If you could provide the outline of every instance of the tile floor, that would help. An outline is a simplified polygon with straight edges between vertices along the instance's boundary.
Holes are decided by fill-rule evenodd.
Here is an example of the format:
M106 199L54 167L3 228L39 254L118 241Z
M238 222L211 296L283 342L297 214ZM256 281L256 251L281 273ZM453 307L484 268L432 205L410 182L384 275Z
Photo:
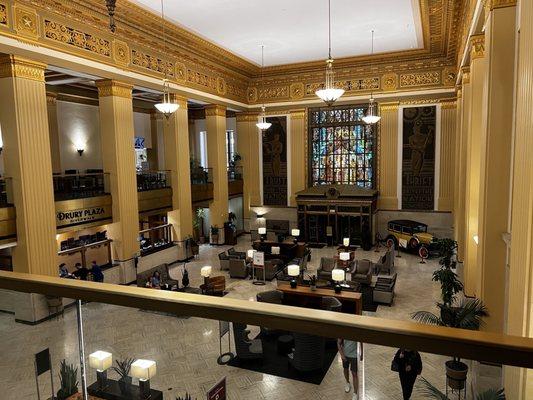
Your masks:
M111 351L115 358L133 357L157 360L157 375L152 381L152 387L163 391L166 400L188 392L198 399L204 399L206 391L222 377L227 376L229 399L351 399L351 394L344 394L341 361L337 355L321 385L314 385L226 366L219 366L216 362L219 352L218 325L216 321L198 318L178 318L127 308L95 303L83 305L86 354L99 350ZM78 364L78 344L75 309L69 308L62 317L33 327L15 323L12 315L0 314L0 398L4 400L37 399L33 371L33 354L49 346L52 355L56 390L59 385L58 372L60 359L66 358L69 362ZM426 264L419 264L416 257L406 254L395 260L398 276L393 307L379 306L377 312L367 314L385 318L405 320L416 310L434 310L439 291L438 285L431 281L431 274L437 266L436 260L431 260ZM365 345L365 360L360 375L360 399L402 399L398 376L389 369L396 349L381 346ZM202 265L212 264L219 275L217 254L230 246L211 247L206 245L201 247L200 258L187 264L191 279L191 287L201 284L200 269ZM228 278L228 297L253 301L257 292L270 289L276 282L261 286L253 286L250 280L237 280ZM424 369L422 375L440 388L444 388L444 362L448 357L422 354ZM335 248L313 249L310 272L317 268L320 257L334 254ZM250 247L249 235L241 236L235 249L244 251ZM50 396L50 376L42 375L40 385L44 394ZM380 253L358 251L357 257L377 260L384 250ZM178 265L171 270L172 277L181 279L181 269ZM499 385L498 373L486 383L495 387ZM88 384L95 382L95 371L88 369ZM413 399L423 398L415 390ZM115 377L115 373L110 371L110 377Z

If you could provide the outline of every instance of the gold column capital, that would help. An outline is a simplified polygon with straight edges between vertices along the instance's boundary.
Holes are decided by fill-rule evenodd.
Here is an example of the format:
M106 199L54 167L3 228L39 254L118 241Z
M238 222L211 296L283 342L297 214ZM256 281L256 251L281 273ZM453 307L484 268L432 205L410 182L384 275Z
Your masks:
M458 99L462 98L462 89L459 85L459 87L456 87L456 91L457 97Z
M95 82L98 89L98 93L100 98L104 97L113 96L121 97L131 99L132 95L133 85L110 79L103 79Z
M174 103L178 104L181 109L188 109L187 100L187 98L178 94L174 93L170 93L170 101Z
M291 119L305 119L305 115L306 111L305 109L299 109L295 110L290 110L290 115Z
M379 103L379 108L380 112L397 112L399 108L399 104L401 104L397 101L395 102L389 102Z
M475 59L484 57L485 49L485 35L483 34L477 34L479 35L475 35L471 36L470 41L471 47L470 56L471 54L471 59Z
M470 82L470 68L469 66L465 66L461 68L462 80L462 84L469 84Z
M55 105L57 100L58 94L54 92L50 92L48 91L47 90L46 95L47 104L51 105Z
M28 79L40 82L45 82L44 73L47 65L43 63L37 62L21 57L13 55L0 55L0 78L5 78L7 77Z
M239 122L257 122L259 114L260 113L254 112L239 112L241 113L236 113L236 121Z
M455 98L453 99L444 99L440 101L441 107L443 109L455 109L457 105L457 102Z
M226 117L226 107L221 105L215 104L211 105L209 105L205 107L205 115L206 117L213 116L219 116Z
M487 1L486 5L491 11L497 8L501 8L508 7L516 6L517 2L517 0L485 0Z

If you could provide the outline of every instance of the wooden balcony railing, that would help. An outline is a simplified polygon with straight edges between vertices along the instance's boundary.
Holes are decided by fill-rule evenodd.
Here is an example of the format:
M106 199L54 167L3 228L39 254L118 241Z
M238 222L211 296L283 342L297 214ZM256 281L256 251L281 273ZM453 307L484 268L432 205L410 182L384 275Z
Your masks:
M300 308L240 300L166 291L151 290L143 288L70 280L44 276L0 271L0 288L15 291L70 298L136 308L218 320L232 321L330 337L340 337L368 343L392 347L408 348L431 353L520 367L533 368L533 338L519 337L490 333L424 325L415 322L391 320L374 317L343 314L320 310L305 309L305 314Z

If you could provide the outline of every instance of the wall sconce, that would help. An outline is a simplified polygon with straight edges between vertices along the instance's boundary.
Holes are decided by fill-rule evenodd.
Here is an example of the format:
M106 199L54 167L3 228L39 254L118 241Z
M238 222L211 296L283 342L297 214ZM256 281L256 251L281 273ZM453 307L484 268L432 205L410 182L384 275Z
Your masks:
M139 379L140 397L142 399L146 399L150 398L150 379L156 375L156 361L139 359L131 364L131 371L130 373L132 377Z
M89 363L90 367L97 370L97 381L99 389L102 390L107 387L107 371L112 365L112 354L104 351L97 351L89 355Z
M78 148L76 149L80 157L81 155L82 157L82 155L84 151L84 149L82 148Z

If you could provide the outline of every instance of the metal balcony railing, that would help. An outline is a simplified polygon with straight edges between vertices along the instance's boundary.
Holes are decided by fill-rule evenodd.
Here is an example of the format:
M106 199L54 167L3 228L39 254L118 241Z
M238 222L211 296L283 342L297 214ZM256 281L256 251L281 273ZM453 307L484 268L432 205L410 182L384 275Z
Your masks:
M109 186L109 174L100 172L80 174L75 171L71 171L74 173L68 173L61 175L53 175L54 196L56 201L60 201L67 200L85 198L100 196L110 193Z
M170 171L164 170L162 171L141 171L137 172L137 191L140 192L145 191L156 190L170 187Z

